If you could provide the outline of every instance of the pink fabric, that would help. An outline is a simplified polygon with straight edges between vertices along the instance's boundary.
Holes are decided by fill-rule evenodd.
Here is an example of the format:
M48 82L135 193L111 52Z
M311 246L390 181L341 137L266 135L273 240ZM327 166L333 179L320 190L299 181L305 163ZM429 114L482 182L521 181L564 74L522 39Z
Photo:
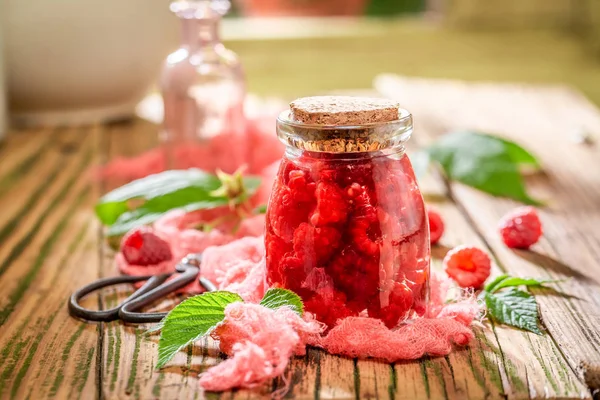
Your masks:
M156 265L148 266L133 265L128 263L120 252L116 256L117 267L121 273L128 275L150 275L171 272L175 271L175 266L182 258L191 253L202 253L211 246L228 244L236 240L236 236L227 234L218 229L213 229L209 233L186 227L203 221L203 213L186 213L180 210L175 210L168 213L154 224L154 232L169 243L173 256L171 260ZM247 233L262 235L262 230L258 231L254 219L243 221L240 229ZM178 291L182 293L198 294L204 291L197 280ZM209 279L216 283L213 276L208 273ZM243 227L247 223L251 224L250 228ZM264 216L260 215L263 221L264 226Z
M474 336L469 326L480 310L473 296L468 296L446 305L441 301L446 298L447 280L436 277L433 281L432 293L435 293L433 308L440 312L432 318L417 318L393 330L388 329L381 320L364 317L351 317L338 321L338 325L322 337L325 326L314 320L313 316L307 313L303 319L288 309L272 310L250 303L235 303L228 306L224 323L213 332L212 336L219 340L221 351L232 357L201 375L200 384L206 390L220 391L238 387L251 387L282 374L291 355L304 355L308 344L320 347L333 354L362 358L373 357L389 362L417 359L425 355L447 355L452 351L453 345L467 345Z
M446 355L451 352L453 343L460 345L467 345L473 337L473 333L469 326L478 312L478 305L471 299L455 304L450 304L442 308L441 314L433 318L417 318L393 330L388 329L381 320L365 317L349 317L341 321L324 337L312 344L326 349L329 353L362 358L366 356L383 359L388 362L417 359L427 354L432 355Z
M260 175L264 169L279 161L283 152L283 146L276 136L275 132L274 115L270 115L247 121L245 147L248 151L232 157L232 145L238 144L239 136L233 133L225 132L204 143L196 145L187 144L174 149L175 168L184 169L193 167L210 171L214 171L218 168L228 173L232 173L242 165L247 165L247 173ZM108 179L118 182L128 182L167 169L166 153L163 148L156 148L132 158L116 158L106 165L94 171L98 179Z
M204 389L214 391L221 391L236 387L252 387L283 374L292 355L304 355L306 350L306 342L312 338L317 338L324 328L321 324L309 318L303 319L290 309L286 307L274 310L250 303L232 303L225 310L225 323L216 329L213 335L220 340L221 350L231 357L200 375L200 384Z

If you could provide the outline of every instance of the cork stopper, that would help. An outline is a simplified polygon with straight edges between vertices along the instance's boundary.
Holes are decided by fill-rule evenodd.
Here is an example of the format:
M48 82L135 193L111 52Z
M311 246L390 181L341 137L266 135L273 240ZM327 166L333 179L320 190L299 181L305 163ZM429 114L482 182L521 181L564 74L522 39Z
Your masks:
M352 126L393 121L399 119L399 103L388 99L344 96L316 96L297 99L290 103L291 115L292 119L298 122L310 125Z
M379 152L386 150L403 149L403 144L410 136L412 132L412 115L406 110L399 108L399 104L391 100L384 99L342 96L320 96L297 99L290 104L290 110L282 112L277 121L277 133L281 141L287 145L300 149L316 152L345 153Z

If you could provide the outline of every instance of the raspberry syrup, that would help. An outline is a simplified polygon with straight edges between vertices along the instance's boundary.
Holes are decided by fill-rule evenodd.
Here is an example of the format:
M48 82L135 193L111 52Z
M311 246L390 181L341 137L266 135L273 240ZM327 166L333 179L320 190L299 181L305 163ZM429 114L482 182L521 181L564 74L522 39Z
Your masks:
M362 315L380 319L391 329L413 315L424 315L427 306L429 267L429 234L426 210L409 160L401 146L383 151L340 153L307 151L288 146L272 191L266 218L267 281L270 286L288 288L303 297L306 311L316 314L317 319L331 327L341 318Z

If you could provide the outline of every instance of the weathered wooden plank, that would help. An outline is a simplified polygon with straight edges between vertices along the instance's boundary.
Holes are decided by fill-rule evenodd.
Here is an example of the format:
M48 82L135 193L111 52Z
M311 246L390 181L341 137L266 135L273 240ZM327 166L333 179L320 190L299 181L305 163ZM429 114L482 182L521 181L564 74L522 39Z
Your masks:
M7 278L0 296L0 326L5 322L35 275L42 265L35 264L33 269L24 268L18 263L36 256L38 251L48 251L47 247L54 244L56 237L52 235L61 221L62 214L68 211L74 201L80 197L85 190L89 190L89 184L87 178L78 173L88 165L92 151L92 145L88 142L81 142L81 150L72 157L62 155L63 160L57 162L61 165L60 176L56 177L46 191L41 202L24 217L20 221L2 248L0 270L3 275L10 275L11 280ZM43 184L48 177L41 175L34 185L38 186ZM24 202L25 199L13 198L14 202ZM55 148L55 152L60 151Z
M380 394L384 386L388 388L386 395L391 396L389 388L396 388L392 398L500 398L505 394L510 398L523 398L556 397L575 398L590 396L588 392L566 366L561 364L562 358L557 348L549 337L542 339L509 329L497 328L493 331L488 328L477 332L477 341L468 349L456 352L446 358L425 360L419 363L404 363L395 367L387 385L381 381L374 381L383 364L373 361L357 362L341 367L339 358L319 355L316 366L314 360L315 349L310 352L313 356L308 371L304 370L309 360L294 360L292 367L302 368L303 374L292 373L291 397L298 398L331 397L331 392L344 392L344 396L361 395L366 398ZM466 242L485 246L469 226L469 222L450 201L441 206L444 215L455 233L446 235L444 244L453 245ZM130 384L129 389L133 388L132 395L139 396L151 385L155 392L175 385L182 387L181 381L173 378L176 373L168 370L160 373L152 386L149 379L138 386ZM135 344L128 349L128 357L133 357L138 352L136 372L140 367L139 354L147 354L150 358L155 357L155 348L150 347L145 351ZM126 341L138 342L135 332L115 333L114 343ZM256 398L260 393L244 391L239 391L229 394L222 394L227 398ZM497 336L501 343L510 343L511 347L498 345ZM362 376L361 369L362 363L366 363ZM135 143L130 135L127 143ZM192 385L189 393L196 390ZM138 379L137 371L133 381Z
M129 397L136 398L167 398L190 399L199 398L200 392L197 383L197 376L203 366L214 363L216 350L207 350L199 346L190 347L186 352L179 352L169 366L159 371L155 370L158 335L148 336L145 332L148 326L124 325L120 322L104 324L103 337L103 375L101 391L106 399ZM110 125L107 132L106 159L113 159L120 156L127 157L136 155L154 146L157 142L158 128L144 121L137 121ZM124 300L131 292L131 287L124 286L104 291L100 297L104 307L111 307ZM105 276L118 274L114 265L114 254L104 242L104 256L102 262L102 271ZM181 300L174 298L158 304L157 308L168 308ZM104 192L123 183L116 180L106 182Z
M600 131L600 113L582 97L565 88L538 88L516 85L467 84L445 81L438 82L405 79L380 81L378 86L388 94L396 97L415 114L415 118L429 123L418 134L431 140L448 129L467 128L498 133L517 140L538 155L544 168L544 174L530 181L533 194L549 201L549 207L541 209L545 230L544 239L529 252L510 250L502 244L496 230L497 220L517 203L508 200L496 199L458 184L451 184L452 194L504 267L513 274L535 276L545 278L571 278L558 286L567 296L543 295L537 297L544 323L572 368L592 388L600 388L600 306L597 275L600 270L599 248L600 234L596 227L600 219L599 202L600 184L599 163L600 149L596 146L578 145L573 139L578 131L585 130L593 135ZM553 351L546 349L543 354L550 357Z
M95 393L95 348L97 341L97 328L93 325L87 325L74 320L68 316L65 300L73 289L97 277L97 227L92 218L90 208L97 195L90 186L88 177L80 173L95 159L94 152L97 131L84 136L80 132L66 131L57 135L40 157L41 161L55 160L45 168L57 163L63 165L57 176L51 180L38 204L19 220L13 233L19 240L4 242L12 249L3 256L11 258L0 277L0 284L3 288L0 304L3 325L0 334L1 363L0 368L0 398L44 398L54 396L61 398L80 398ZM17 203L25 204L29 192L22 190L20 182L14 181L4 194ZM36 173L34 167L25 180L35 187L44 185L48 176L43 169ZM48 158L46 153L57 153L60 159ZM41 141L49 132L40 132ZM70 144L69 150L65 151L65 144ZM31 173L37 180L30 181Z
M321 376L322 371L320 361L324 355L324 351L313 348L308 348L306 356L302 358L297 357L292 359L288 369L290 376L285 378L289 379L289 390L286 394L286 398L292 398L300 400L316 399L320 398ZM285 383L279 378L277 388L281 390L285 385Z
M377 360L357 360L355 363L355 384L356 386L355 391L358 398L363 399L393 399L397 388L397 376L393 365Z
M482 327L475 327L476 341L466 353L461 351L452 353L448 357L450 367L464 375L464 371L472 371L467 377L446 382L446 392L449 398L500 398L504 393L509 399L532 398L561 397L570 398L589 397L589 392L577 378L561 357L557 359L559 349L549 335L541 337L536 335L505 327L492 327L488 325ZM450 248L462 243L466 243L485 248L486 246L469 225L455 205L448 201L435 204L442 214L447 225L446 232L439 246L433 248L434 264L439 267L440 259L446 248ZM493 268L493 275L500 274L500 265ZM550 374L547 365L552 365L555 370Z
M347 397L381 398L381 393L394 398L501 398L505 388L512 398L523 398L536 397L535 389L531 393L526 382L528 373L536 375L532 365L525 365L520 368L507 368L493 332L489 329L478 331L477 340L469 349L456 352L445 358L403 363L396 366L388 376L382 379L378 373L388 365L375 361L354 361L330 356L316 350L311 350L312 358L294 360L291 367L292 377L290 396L296 398L337 398L342 394ZM124 351L128 353L127 360L136 359L138 364L135 370L148 369L146 357L141 362L139 354L144 354L151 360L155 358L156 346L135 346L139 341L134 333L115 325L116 332L108 337L108 343L115 343L115 357L107 354L108 359L119 358L119 369L109 364L105 370L110 376L111 390L107 393L108 397L118 396L117 383L125 380L117 371L132 370L132 364L122 365L120 353ZM455 228L444 238L445 244L452 245L467 242L484 246L461 214L450 201L440 205L446 220ZM182 385L182 375L167 368L151 384L153 377L143 381L138 385L128 385L135 395L140 396L150 387L156 392L174 394L169 388L185 386L185 390L176 392L180 396L190 396L198 390L193 386ZM234 398L260 398L260 391L237 391L224 396ZM183 352L175 361L174 365L185 365ZM127 385L121 385L122 393L127 394ZM527 359L537 359L531 350ZM135 143L131 133L128 137L128 143ZM549 387L557 387L553 380ZM126 347L124 342L134 342ZM283 382L278 382L276 386L281 387ZM123 148L112 143L116 149ZM443 194L437 192L437 199ZM315 363L315 353L319 354ZM131 374L126 382L131 382ZM120 351L116 346L120 342ZM134 380L138 380L137 371ZM138 355L135 359L136 348Z
M53 136L53 129L41 129L36 131L12 132L9 138L0 148L0 183L0 187L9 187L11 182L14 182L16 177L22 176L27 173L31 165L35 163L37 158L41 155L45 153L46 148Z
M76 131L72 130L58 135L56 142L38 157L34 152L33 159L29 164L31 168L30 173L18 180L9 179L5 180L7 193L0 192L0 206L4 212L0 216L0 240L4 245L0 250L0 275L4 272L13 259L17 255L36 232L44 218L52 209L49 205L49 200L53 199L51 190L59 190L60 186L51 186L62 171L64 159L58 147L59 140L75 141L79 139ZM34 228L28 230L29 235L22 236L23 228L32 217L36 220ZM8 141L7 150L11 155L3 161L12 162L12 141ZM49 131L40 133L49 137L54 132ZM46 211L41 213L37 212L40 208ZM44 179L40 179L43 175Z
M195 399L201 397L201 391L198 385L198 374L210 366L220 361L219 351L213 341L207 340L205 346L197 345L178 353L166 368L156 372L155 366L157 355L157 336L147 337L144 333L147 326L125 326L119 322L105 324L103 336L104 347L102 393L107 398L121 398L127 396L135 398L168 398ZM145 121L138 120L134 123L112 124L107 135L108 141L106 150L107 158L113 159L120 156L134 156L157 145L158 127ZM102 292L102 300L106 307L112 306L125 299L131 292L130 287L122 287ZM273 388L270 383L264 387L253 390L242 390L228 393L225 398L237 399L262 398ZM114 266L113 253L105 246L105 254L101 271L107 276L118 274ZM182 299L174 297L158 304L157 308L167 309L178 303ZM123 183L115 180L107 182L105 191ZM220 394L206 393L207 398L219 398Z

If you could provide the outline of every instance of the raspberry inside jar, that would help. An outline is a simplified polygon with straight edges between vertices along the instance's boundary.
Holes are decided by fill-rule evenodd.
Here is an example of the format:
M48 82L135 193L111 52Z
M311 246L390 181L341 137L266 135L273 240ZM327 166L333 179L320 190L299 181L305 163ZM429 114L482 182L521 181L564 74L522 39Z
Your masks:
M270 286L288 288L301 296L307 311L315 314L317 319L331 327L341 318L360 315L381 319L389 328L393 328L412 315L425 313L428 293L429 259L429 242L426 210L409 160L404 152L403 142L410 136L412 125L410 118L399 123L401 115L395 120L362 128L358 126L311 126L291 120L287 112L278 119L278 135L288 146L272 191L266 218L267 281ZM375 150L363 151L364 145Z

